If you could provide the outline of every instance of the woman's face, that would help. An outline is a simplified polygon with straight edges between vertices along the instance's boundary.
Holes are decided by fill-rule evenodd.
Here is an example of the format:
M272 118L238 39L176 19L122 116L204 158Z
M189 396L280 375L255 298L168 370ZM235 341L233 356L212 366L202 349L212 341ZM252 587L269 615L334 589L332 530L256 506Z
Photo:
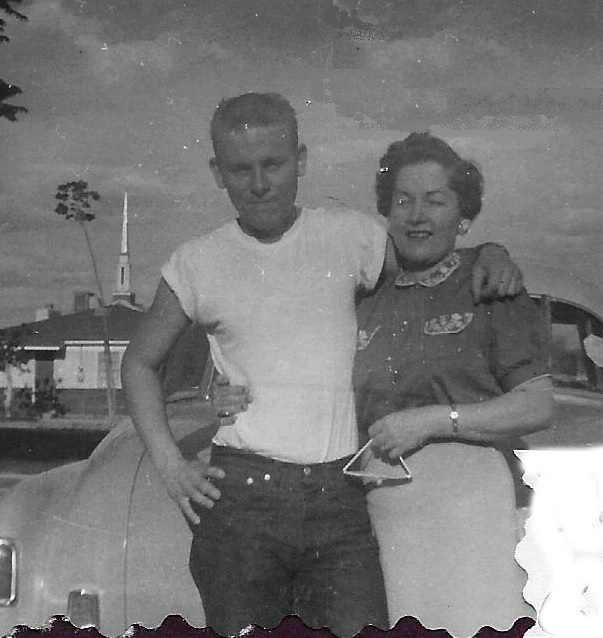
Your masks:
M389 218L389 233L402 259L402 265L406 270L417 271L425 270L438 263L454 249L457 235L466 233L470 225L470 220L461 219L457 194L449 188L448 171L439 164L431 161L404 167L398 173L392 197Z

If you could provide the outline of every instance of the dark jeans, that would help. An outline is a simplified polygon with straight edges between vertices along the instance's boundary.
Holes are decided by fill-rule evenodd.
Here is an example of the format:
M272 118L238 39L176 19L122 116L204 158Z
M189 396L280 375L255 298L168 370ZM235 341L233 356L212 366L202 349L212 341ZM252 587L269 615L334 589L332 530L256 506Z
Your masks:
M201 595L208 625L220 634L233 635L252 623L271 629L287 615L296 614L311 628L329 627L337 636L353 636L369 623L387 630L388 624L385 593L377 543L372 532L363 488L360 482L341 473L348 458L329 463L302 465L282 462L230 448L213 446L211 463L224 469L227 477L216 483L223 494L211 510L198 508L202 521L194 530L190 561L191 572Z

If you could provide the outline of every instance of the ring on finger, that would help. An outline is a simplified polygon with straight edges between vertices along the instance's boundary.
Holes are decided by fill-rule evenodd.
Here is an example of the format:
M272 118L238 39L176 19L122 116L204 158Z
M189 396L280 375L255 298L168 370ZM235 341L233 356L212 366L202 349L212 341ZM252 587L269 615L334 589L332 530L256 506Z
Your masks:
M232 416L232 414L230 412L226 411L222 411L218 414L219 418L227 418Z

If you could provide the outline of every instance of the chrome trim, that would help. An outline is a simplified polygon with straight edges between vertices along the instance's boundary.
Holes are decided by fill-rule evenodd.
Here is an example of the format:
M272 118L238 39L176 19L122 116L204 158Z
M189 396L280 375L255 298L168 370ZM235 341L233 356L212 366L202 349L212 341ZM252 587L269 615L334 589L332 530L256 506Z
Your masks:
M98 593L94 591L83 589L71 590L68 595L67 608L67 616L75 627L82 629L92 627L100 628L100 602Z
M0 546L7 547L11 550L11 572L10 595L8 599L4 598L0 598L0 607L7 607L15 604L17 599L17 547L15 542L8 539L0 538Z

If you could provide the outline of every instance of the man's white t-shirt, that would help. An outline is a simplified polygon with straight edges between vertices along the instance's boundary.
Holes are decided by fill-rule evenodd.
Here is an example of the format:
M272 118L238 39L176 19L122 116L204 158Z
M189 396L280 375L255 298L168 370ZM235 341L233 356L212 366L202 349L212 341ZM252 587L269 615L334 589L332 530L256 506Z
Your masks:
M263 243L244 233L235 220L207 235L184 243L163 267L162 274L189 318L202 324L208 333L213 358L218 370L226 374L231 383L248 386L254 399L246 412L240 413L234 425L220 427L213 443L238 448L283 461L298 463L327 462L354 453L358 446L352 379L357 330L354 298L357 287L373 288L383 267L386 238L385 228L379 219L351 210L302 209L294 225L275 243Z

